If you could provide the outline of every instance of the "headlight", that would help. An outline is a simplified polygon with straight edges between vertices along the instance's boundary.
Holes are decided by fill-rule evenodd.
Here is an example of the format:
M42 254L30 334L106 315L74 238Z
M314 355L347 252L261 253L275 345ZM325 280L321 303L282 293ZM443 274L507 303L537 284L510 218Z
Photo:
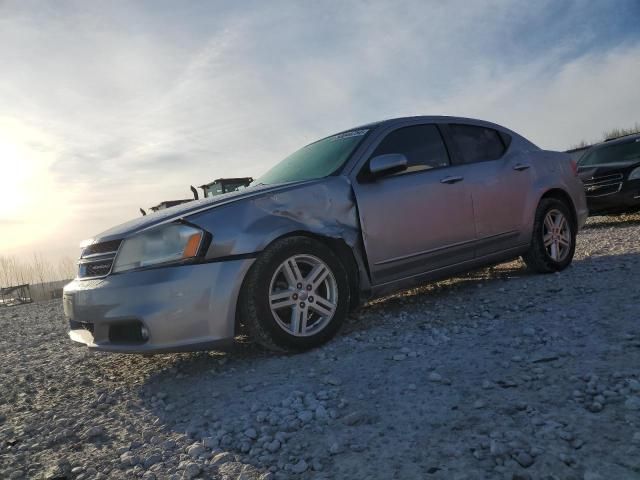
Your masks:
M113 268L113 272L120 272L143 267L185 260L197 256L204 237L204 231L187 225L177 224L170 224L141 233L125 240L120 247Z
M628 180L633 180L640 179L640 167L638 167L631 171L631 172L628 178Z

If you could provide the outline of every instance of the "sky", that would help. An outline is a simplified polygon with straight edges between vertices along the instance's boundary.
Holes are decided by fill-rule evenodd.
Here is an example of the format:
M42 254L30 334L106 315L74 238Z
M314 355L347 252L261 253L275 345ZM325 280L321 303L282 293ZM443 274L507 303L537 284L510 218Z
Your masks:
M292 151L316 139L358 125L387 118L412 115L452 115L480 118L506 125L545 149L566 149L583 140L599 140L604 130L640 123L640 4L639 0L541 1L303 1L120 1L98 2L0 0L0 255L28 256L38 253L53 260L78 256L80 241L139 215L139 207L146 208L165 200L191 197L189 185L200 185L221 177L258 176Z

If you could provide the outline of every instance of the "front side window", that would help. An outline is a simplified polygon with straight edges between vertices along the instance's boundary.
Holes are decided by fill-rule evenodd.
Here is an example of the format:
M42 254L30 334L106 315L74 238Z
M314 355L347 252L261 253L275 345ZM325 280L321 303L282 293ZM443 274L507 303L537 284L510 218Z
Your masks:
M640 161L640 139L628 142L596 148L585 154L579 162L580 166L600 165L618 162L635 162Z
M489 128L471 125L455 124L451 124L449 127L453 140L456 144L461 155L463 164L495 160L501 158L506 150L503 142L499 134L496 130Z
M332 174L342 167L356 148L364 138L369 129L359 129L344 132L315 142L302 148L290 155L272 168L261 177L256 180L256 184L268 185L323 178Z
M449 157L445 146L439 131L435 125L418 125L398 129L388 134L378 146L372 155L372 158L379 155L390 154L402 154L407 158L408 166L407 170L399 173L399 175L409 172L425 170L447 166L449 165Z

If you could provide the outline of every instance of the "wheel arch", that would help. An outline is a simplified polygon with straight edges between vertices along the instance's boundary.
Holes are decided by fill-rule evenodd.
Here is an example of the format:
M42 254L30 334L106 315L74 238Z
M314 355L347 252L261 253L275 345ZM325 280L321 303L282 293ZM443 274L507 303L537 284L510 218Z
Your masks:
M557 188L552 188L544 192L540 198L538 204L545 198L553 198L557 199L566 203L569 208L571 216L572 226L577 233L578 221L576 207L570 195L566 191L561 188Z

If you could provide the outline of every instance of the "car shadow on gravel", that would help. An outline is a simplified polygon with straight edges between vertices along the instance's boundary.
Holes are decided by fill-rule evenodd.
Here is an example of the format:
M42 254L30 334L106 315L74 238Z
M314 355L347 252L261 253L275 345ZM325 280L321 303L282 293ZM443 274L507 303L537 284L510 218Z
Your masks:
M394 316L401 315L410 306L415 305L427 309L437 302L454 294L464 294L487 286L500 284L514 279L531 277L534 273L528 270L522 261L516 260L510 262L475 270L450 278L426 283L417 287L374 300L362 307L356 314L351 316L342 330L342 334L348 334L355 331L365 330L375 324L384 322L384 316Z

